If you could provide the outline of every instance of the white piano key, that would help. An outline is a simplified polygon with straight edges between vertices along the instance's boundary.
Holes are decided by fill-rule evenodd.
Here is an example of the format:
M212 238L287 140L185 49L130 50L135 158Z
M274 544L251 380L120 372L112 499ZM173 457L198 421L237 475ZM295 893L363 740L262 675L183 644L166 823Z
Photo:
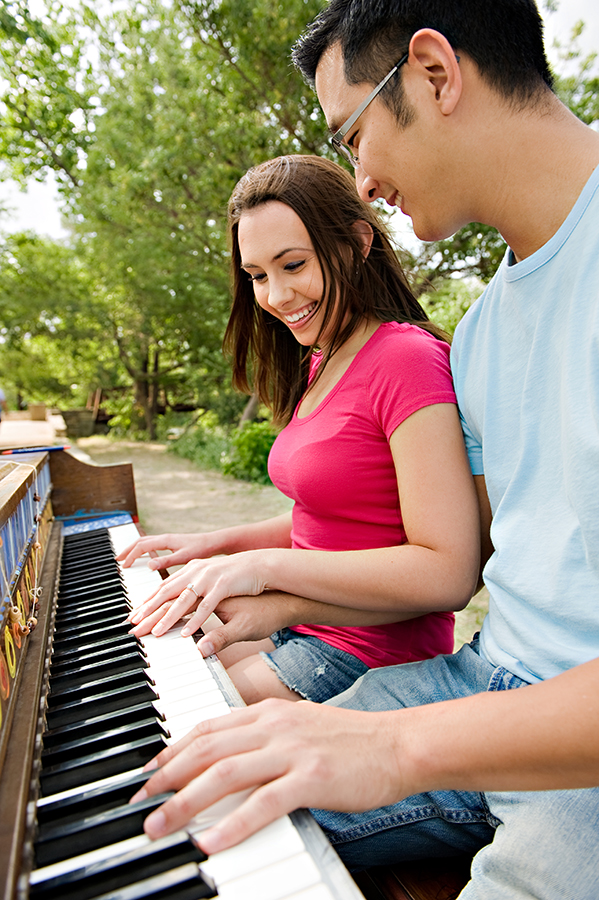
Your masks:
M212 856L201 867L216 883L221 900L338 900L340 895L333 896L312 856L307 851L300 833L288 816L284 816L237 846ZM155 704L164 716L171 736L167 742L171 744L185 736L199 721L230 713L231 709L207 661L203 659L192 637L183 638L179 635L182 622L160 638L150 634L141 639L151 674L161 698ZM121 569L132 608L143 602L162 582L160 575L147 568L147 558L141 558L129 569ZM239 806L250 793L246 791L225 798L192 819L185 830L196 836ZM132 525L110 529L116 554L138 538L136 526ZM357 889L348 892L348 896L360 897Z
M274 863L301 853L305 850L304 842L288 817L284 816L259 831L237 846L212 855L207 862L201 865L219 884L247 875L263 866L265 858Z
M177 742L184 737L198 724L202 721L230 714L230 709L226 703L221 705L215 705L201 712L185 710L177 715L169 715L168 720L168 729L171 737L167 738L167 743L171 745Z
M108 529L115 553L118 556L120 552L139 539L140 535L135 523L131 522L126 524L113 526Z
M230 709L221 696L217 699L216 697L209 703L202 707L199 703L193 706L193 710L196 715L194 724L216 715L221 715L230 713ZM168 719L170 715L176 716L190 708L189 700L170 699L169 698L156 701L155 705L166 718L168 723Z
M221 900L279 900L287 898L298 891L318 884L321 880L320 872L310 854L305 851L296 856L263 866L258 870L234 880L228 881L221 884L217 883L218 895Z
M330 890L323 882L291 895L286 900L336 900Z

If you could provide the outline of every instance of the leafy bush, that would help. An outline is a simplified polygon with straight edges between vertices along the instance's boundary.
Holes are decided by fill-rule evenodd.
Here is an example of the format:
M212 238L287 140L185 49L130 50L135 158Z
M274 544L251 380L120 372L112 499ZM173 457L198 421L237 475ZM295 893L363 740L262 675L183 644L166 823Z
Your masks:
M447 279L437 290L420 296L420 301L430 318L450 335L454 333L456 327L460 320L472 304L480 296L485 286L475 279Z
M183 429L181 435L169 445L169 449L176 454L193 462L200 467L217 471L221 470L221 459L228 450L230 445L230 441L227 430L219 424L216 414L212 412L204 412L198 422L190 427Z
M229 451L223 455L221 462L222 470L225 474L231 475L238 479L263 484L271 484L267 468L267 461L269 452L276 437L276 433L269 422L252 422L231 434Z

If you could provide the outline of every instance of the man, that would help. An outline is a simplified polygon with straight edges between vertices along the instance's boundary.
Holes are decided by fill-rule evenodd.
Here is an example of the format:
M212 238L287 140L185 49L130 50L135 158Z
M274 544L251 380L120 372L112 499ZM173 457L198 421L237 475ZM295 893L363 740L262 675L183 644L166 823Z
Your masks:
M599 135L579 122L554 96L543 49L541 23L533 0L478 0L444 3L421 0L332 0L295 50L295 62L316 89L337 147L355 165L358 190L368 201L382 197L411 216L416 234L424 240L443 239L471 220L496 225L510 248L500 270L456 331L452 364L468 449L479 496L490 608L479 639L452 656L368 673L347 692L324 706L272 700L198 727L185 744L158 757L164 768L149 781L148 791L184 788L146 821L152 837L179 827L190 814L232 791L258 786L245 805L201 838L207 853L229 846L275 817L298 806L310 806L344 860L355 868L418 857L478 851L462 898L596 898L599 894L599 603L599 328L598 295ZM225 600L218 609L225 625L203 638L204 650L218 649L236 639L256 639L283 625L276 597ZM284 625L306 620L326 622L326 606L293 597ZM252 609L261 626L249 624Z

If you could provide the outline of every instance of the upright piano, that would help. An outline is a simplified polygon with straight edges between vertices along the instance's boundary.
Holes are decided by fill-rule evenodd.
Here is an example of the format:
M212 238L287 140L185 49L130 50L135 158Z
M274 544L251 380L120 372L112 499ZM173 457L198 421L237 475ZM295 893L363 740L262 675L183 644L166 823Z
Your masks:
M193 838L241 799L234 795L197 817L176 834L151 843L143 832L142 821L164 797L130 805L129 800L146 778L143 765L201 720L227 713L242 701L216 656L204 661L193 638L182 638L177 627L159 639L149 636L140 641L129 635L124 621L130 608L147 597L160 577L142 561L123 571L114 557L139 534L132 467L128 464L105 466L90 465L65 450L39 451L0 458L0 896L7 900L188 900L216 896L230 900L355 900L363 896L310 815L300 810L280 819L235 848L206 858Z

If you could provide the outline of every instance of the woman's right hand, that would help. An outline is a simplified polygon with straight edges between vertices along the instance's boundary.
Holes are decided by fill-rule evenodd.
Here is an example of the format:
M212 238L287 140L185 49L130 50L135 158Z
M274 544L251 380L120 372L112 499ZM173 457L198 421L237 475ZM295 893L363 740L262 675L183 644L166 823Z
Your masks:
M210 533L182 534L166 533L141 537L121 552L116 558L126 568L132 565L135 560L146 554L159 551L170 550L170 555L152 557L147 564L150 569L157 571L173 566L186 564L193 559L206 558L217 552L214 548Z

